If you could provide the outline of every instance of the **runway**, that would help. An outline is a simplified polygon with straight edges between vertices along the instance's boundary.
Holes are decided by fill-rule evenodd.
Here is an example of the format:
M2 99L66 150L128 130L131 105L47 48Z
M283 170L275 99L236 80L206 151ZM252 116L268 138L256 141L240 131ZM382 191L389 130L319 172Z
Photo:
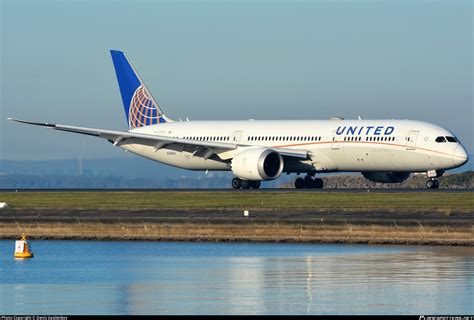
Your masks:
M210 192L229 193L266 193L270 192L289 193L365 193L369 192L386 193L440 193L474 192L474 188L464 189L427 189L423 188L418 189L398 188L349 188L315 189L298 189L290 188L286 189L280 188L263 188L255 190L256 189L242 189L236 190L228 188L226 189L221 188L209 189L182 189L140 188L118 189L100 189L79 188L75 189L0 189L0 193L21 192L174 192L201 192L206 193Z

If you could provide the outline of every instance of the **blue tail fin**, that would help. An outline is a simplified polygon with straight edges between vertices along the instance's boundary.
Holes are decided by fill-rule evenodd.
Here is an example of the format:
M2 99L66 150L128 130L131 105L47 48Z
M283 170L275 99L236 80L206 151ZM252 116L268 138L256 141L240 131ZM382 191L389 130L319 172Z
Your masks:
M133 67L128 61L123 52L114 50L110 50L121 94L129 129L131 129L171 121L161 110Z

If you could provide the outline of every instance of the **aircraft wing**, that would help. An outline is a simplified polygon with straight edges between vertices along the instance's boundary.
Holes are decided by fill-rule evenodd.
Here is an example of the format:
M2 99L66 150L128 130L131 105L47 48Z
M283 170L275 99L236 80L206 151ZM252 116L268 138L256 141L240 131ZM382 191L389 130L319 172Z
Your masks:
M154 145L157 150L169 144L181 144L190 145L207 148L216 152L221 151L227 151L234 150L240 147L251 146L245 145L241 145L230 143L207 141L200 141L189 139L176 138L163 136L132 132L117 131L91 128L65 125L48 123L35 122L9 118L7 119L10 120L21 123L40 126L56 130L64 131L93 136L105 139L114 144L117 145L127 139L132 139L136 142L141 142L150 145ZM308 150L301 150L273 147L268 147L284 156L300 158L308 158Z
M57 124L35 122L9 118L8 119L16 122L45 127L58 130L93 136L109 140L116 145L126 139L134 138L134 140L140 140L148 142L152 142L156 141L157 144L163 143L166 144L174 143L192 145L204 147L217 148L231 150L237 148L236 144L219 142L203 141L199 141L187 139L175 138L163 136L140 133L108 130L83 127L72 126Z

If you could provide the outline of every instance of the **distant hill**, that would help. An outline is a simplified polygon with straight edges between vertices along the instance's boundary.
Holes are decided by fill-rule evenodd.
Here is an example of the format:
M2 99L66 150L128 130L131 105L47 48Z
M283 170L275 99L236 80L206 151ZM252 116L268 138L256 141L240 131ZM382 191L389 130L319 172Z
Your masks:
M18 161L0 160L0 189L50 189L95 188L99 189L134 188L231 188L232 172L215 172L193 171L176 168L138 157L116 159L86 159L80 162L76 159L37 161ZM280 183L287 181L290 177L285 176L275 181L263 182L262 187L277 188Z
M426 188L426 181L429 179L423 174L411 175L407 180L401 183L386 184L373 182L366 179L360 174L336 174L321 176L324 181L324 188ZM474 188L474 171L467 171L467 172L452 174L446 174L439 179L440 183L440 188L458 189L463 188ZM295 178L291 181L280 185L281 188L293 188Z
M233 176L231 172L201 172L179 169L142 158L132 156L127 158L103 159L85 159L81 161L74 159L38 161L20 161L0 160L0 188L7 189L42 188L103 188L107 189L118 188L230 188L230 182ZM358 174L330 174L321 176L325 182L325 188L425 188L427 178L423 175L413 175L405 182L398 184L385 184L370 182ZM462 173L445 174L440 180L440 188L474 188L474 175L472 170ZM294 188L295 175L283 175L278 180L263 182L262 188Z
M144 158L131 156L132 157L121 158L87 159L38 160L34 161L30 160L22 161L0 160L0 175L11 174L17 174L43 176L48 175L87 176L118 176L128 178L151 178L174 177L183 175L190 176L194 176L203 175L203 172L196 172L180 169L155 162Z

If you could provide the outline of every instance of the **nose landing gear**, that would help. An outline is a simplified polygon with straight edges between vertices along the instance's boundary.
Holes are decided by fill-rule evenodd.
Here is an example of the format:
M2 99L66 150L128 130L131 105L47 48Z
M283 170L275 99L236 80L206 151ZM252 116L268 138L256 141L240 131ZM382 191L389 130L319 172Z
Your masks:
M438 189L439 187L439 181L435 178L438 178L442 176L444 172L444 170L431 170L426 173L429 179L426 183L426 187L429 189Z

